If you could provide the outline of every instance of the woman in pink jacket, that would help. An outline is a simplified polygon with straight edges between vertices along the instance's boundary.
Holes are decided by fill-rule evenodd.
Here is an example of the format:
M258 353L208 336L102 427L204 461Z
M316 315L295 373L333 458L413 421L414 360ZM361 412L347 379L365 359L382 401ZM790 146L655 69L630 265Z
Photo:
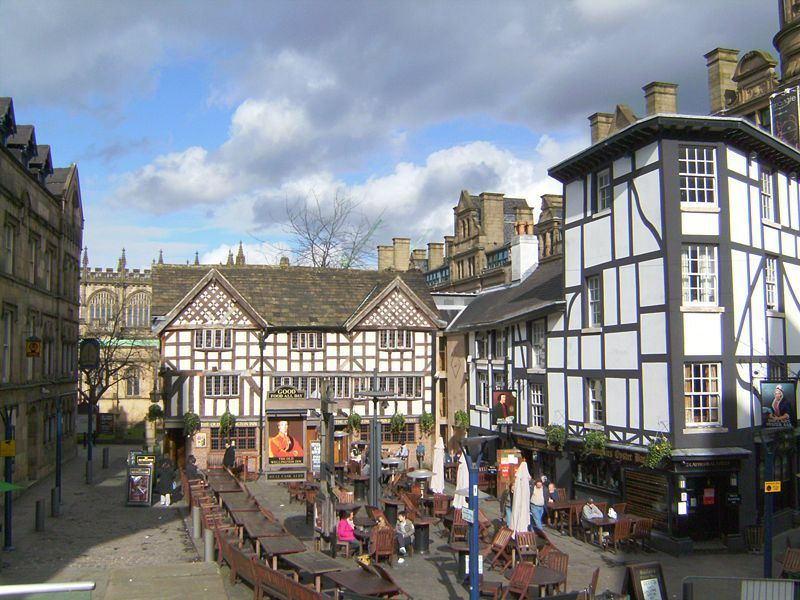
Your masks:
M359 551L360 547L360 542L355 538L354 519L354 512L346 513L342 512L340 516L341 517L337 527L337 541L347 541L350 546L351 552Z

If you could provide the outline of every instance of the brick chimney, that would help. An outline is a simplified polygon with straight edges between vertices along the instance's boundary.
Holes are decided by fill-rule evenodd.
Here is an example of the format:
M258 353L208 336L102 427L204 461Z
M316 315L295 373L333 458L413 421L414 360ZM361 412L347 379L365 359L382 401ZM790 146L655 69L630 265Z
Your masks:
M533 209L529 207L518 207L515 211L515 231L516 235L532 235L534 226L533 215Z
M655 81L648 84L642 88L645 93L646 109L646 114L651 115L659 113L677 113L677 94L678 84Z
M605 113L597 112L587 118L590 122L591 139L591 143L594 144L608 137L610 129L613 125L615 116L613 113Z
M394 256L394 270L400 272L404 272L408 270L410 257L410 238L393 238Z
M504 194L497 193L483 192L479 196L482 200L483 209L480 217L481 221L480 225L482 229L482 233L485 237L484 245L488 248L504 245Z
M725 97L736 93L736 85L732 80L738 61L738 49L716 48L705 55L707 62L708 84L710 111L713 115L722 111L729 105Z
M389 270L394 268L394 250L393 246L383 245L377 247L378 253L378 270L380 271Z
M444 252L444 243L427 243L428 253L427 252L428 263L428 270L432 270L437 268L443 264Z

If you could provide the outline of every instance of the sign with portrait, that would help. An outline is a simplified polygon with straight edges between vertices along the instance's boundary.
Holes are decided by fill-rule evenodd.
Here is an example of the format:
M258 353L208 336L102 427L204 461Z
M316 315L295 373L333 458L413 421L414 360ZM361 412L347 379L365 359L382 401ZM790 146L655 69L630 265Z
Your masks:
M301 465L305 463L304 440L305 425L302 418L282 418L278 417L269 420L268 441L268 464L272 466L293 465Z
M770 103L772 126L772 134L790 145L796 147L800 144L800 131L798 131L798 88L790 88L786 90L775 94L770 98Z
M152 476L153 470L151 466L129 466L127 473L127 504L133 506L150 506L152 494Z
M507 390L494 390L492 393L492 425L505 424L513 424L516 420L517 411L516 402L516 398L513 391Z
M794 428L797 422L796 403L796 391L795 382L789 381L766 381L761 381L761 409L763 426L771 428Z
M206 448L208 445L208 438L206 432L197 432L194 437L194 444L196 448Z

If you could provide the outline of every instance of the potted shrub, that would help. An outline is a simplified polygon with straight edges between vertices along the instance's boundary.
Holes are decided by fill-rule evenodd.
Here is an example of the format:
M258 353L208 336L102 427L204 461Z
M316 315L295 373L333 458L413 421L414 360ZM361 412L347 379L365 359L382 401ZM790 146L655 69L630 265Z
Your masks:
M558 424L548 424L545 428L546 439L548 446L552 447L558 451L562 450L566 441L566 431L564 427Z
M598 454L602 455L604 452L606 444L605 432L598 430L591 430L584 433L584 452L587 454Z
M185 435L189 437L193 436L200 428L201 423L199 415L191 411L184 414L184 427Z
M435 419L433 415L424 411L420 417L419 422L420 433L421 432L423 436L428 436L432 433L435 426Z
M663 434L659 434L651 443L648 447L647 454L645 458L645 466L656 469L663 461L668 460L671 456L672 447L670 441Z
M147 414L147 420L152 423L164 418L164 412L161 406L156 403L154 403L149 406Z
M353 434L360 432L361 428L361 424L362 420L360 414L353 411L348 415L347 422L347 428L350 433Z
M227 410L220 416L220 433L221 437L225 438L229 436L235 426L236 419L234 415Z
M465 430L469 430L469 416L467 412L463 410L457 410L454 414L454 427Z
M396 413L390 418L390 430L394 433L399 433L405 430L406 423L404 414Z

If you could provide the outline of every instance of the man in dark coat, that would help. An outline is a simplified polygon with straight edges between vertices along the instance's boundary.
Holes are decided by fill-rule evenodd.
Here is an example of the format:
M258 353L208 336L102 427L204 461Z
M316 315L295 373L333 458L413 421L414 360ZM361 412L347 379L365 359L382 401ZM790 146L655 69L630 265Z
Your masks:
M236 458L235 455L235 440L230 440L225 442L225 450L222 463L224 467L232 471L236 470L235 469Z

